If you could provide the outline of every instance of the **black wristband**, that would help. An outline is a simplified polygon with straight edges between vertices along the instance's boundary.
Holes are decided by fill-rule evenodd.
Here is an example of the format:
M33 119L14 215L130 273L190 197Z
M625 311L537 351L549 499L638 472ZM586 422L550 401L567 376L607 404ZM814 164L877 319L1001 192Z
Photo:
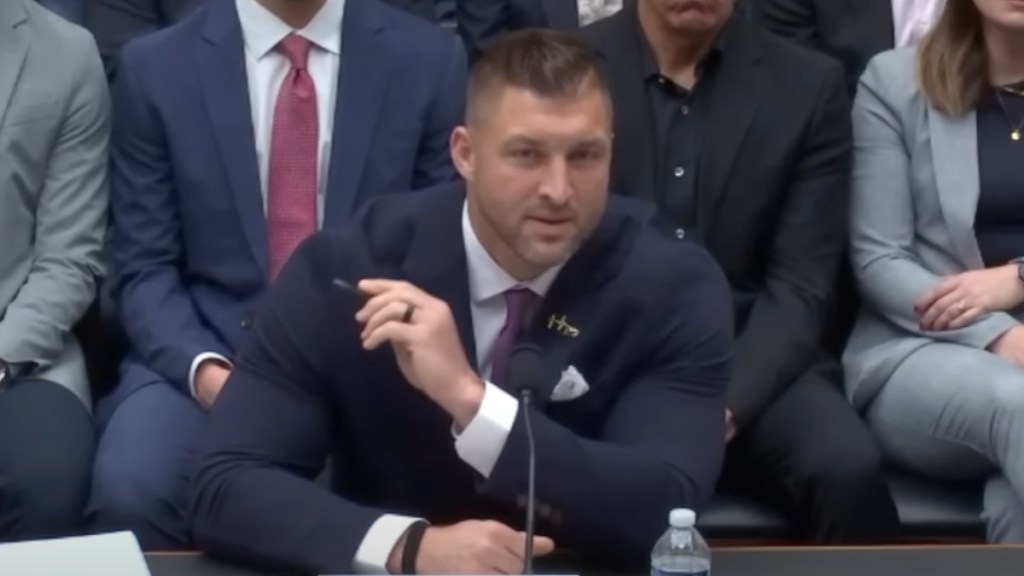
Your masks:
M402 555L401 569L401 573L405 575L412 575L416 574L416 562L418 555L421 542L426 530L430 526L425 522L416 522L408 529Z

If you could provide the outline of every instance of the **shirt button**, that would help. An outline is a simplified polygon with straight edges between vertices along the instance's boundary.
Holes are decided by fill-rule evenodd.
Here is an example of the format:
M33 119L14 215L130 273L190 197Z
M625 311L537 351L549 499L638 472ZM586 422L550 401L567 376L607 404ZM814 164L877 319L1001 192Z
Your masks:
M680 228L677 228L675 232L676 237L679 239L684 239L685 237L685 233L684 229Z
M674 170L674 177L679 178L685 175L685 169L682 167L676 167Z
M690 110L688 106L684 104L684 105L681 106L681 113L684 115L688 115L688 114Z

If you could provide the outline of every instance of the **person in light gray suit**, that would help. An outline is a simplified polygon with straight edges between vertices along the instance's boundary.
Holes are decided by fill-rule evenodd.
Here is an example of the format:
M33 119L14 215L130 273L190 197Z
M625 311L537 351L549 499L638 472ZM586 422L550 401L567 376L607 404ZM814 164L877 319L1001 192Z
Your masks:
M1 0L0 5L0 393L0 541L72 534L80 528L87 495L94 448L94 433L89 413L90 399L84 358L71 330L94 300L103 267L102 249L108 205L107 176L109 121L109 98L97 46L88 32L29 0Z
M844 354L847 392L854 405L862 411L890 460L940 479L987 478L983 514L990 541L1024 543L1024 333L1021 321L1024 297L1024 136L1024 16L1014 4L1000 0L948 2L935 30L919 46L882 53L872 61L861 79L853 111L854 153L851 218L851 248L855 275L863 298L863 308Z

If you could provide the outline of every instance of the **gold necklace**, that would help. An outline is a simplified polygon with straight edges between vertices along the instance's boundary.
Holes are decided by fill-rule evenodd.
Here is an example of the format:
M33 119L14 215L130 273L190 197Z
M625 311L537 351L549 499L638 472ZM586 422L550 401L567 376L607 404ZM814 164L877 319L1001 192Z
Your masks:
M1015 126L1010 117L1010 112L1003 99L1001 92L1008 92L1016 95L1017 91L1012 91L1005 88L999 88L1001 89L996 91L996 97L1001 108L1011 128L1010 139L1016 142L1021 140L1022 136L1022 129L1024 129L1024 116Z

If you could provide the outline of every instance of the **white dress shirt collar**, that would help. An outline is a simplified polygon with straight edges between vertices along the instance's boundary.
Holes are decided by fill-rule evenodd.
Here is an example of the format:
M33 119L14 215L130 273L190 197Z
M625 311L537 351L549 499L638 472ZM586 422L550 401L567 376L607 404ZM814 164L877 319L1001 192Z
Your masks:
M256 60L260 60L280 43L288 35L294 33L305 38L321 49L337 55L341 49L341 25L345 9L345 0L328 0L307 26L300 30L295 30L264 7L256 0L236 0L236 7L240 21L245 48Z
M480 241L473 228L468 213L468 204L463 205L462 228L467 260L471 303L477 304L498 296L511 289L518 287L526 287L541 297L545 296L564 264L560 264L547 270L533 280L526 282L520 282L507 273L490 255Z

